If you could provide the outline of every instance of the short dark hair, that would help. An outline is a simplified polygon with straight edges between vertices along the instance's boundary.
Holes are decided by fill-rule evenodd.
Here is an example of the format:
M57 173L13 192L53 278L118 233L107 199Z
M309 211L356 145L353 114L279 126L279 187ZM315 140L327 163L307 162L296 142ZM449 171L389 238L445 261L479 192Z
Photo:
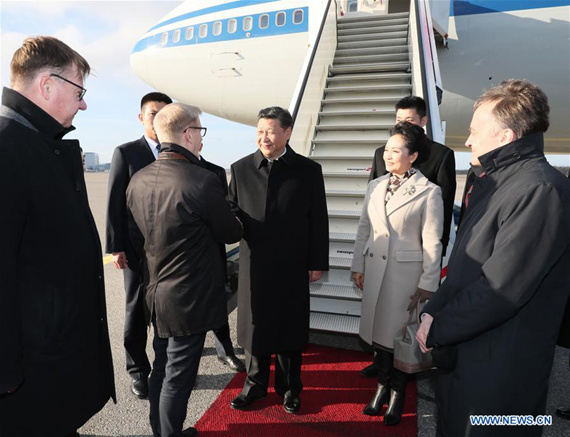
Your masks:
M257 117L257 122L261 119L278 119L282 128L285 129L292 127L293 123L292 117L288 110L277 106L265 108L260 110Z
M398 101L395 106L396 111L400 109L414 109L421 118L425 117L427 113L427 109L425 101L421 97L415 96L406 96Z
M405 146L408 150L409 154L418 153L418 156L412 165L413 167L417 167L429 158L430 149L427 137L424 131L421 127L405 121L402 121L395 125L390 132L390 136L399 135L403 136L405 140Z
M173 103L172 99L167 95L163 93L157 92L153 92L146 94L141 100L141 111L146 103L151 102L161 102L167 104Z
M544 92L537 86L523 79L510 79L501 82L499 85L488 90L477 100L474 106L475 110L485 103L496 103L492 111L493 115L498 123L504 127L513 130L519 138L535 133L548 131L549 125L549 115L550 109L548 103L548 99Z
M68 69L75 65L83 78L86 78L89 74L91 69L87 61L77 52L61 41L53 37L47 36L38 36L25 39L21 47L15 51L10 64L11 82L12 88L16 82L26 83L33 79L41 70L48 68L52 69L54 73L63 74Z

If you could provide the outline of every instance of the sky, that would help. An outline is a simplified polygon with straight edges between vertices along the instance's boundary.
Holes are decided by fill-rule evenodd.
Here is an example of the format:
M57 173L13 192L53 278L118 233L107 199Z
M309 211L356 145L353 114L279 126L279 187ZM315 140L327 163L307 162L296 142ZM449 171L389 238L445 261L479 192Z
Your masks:
M176 1L11 1L0 0L1 86L9 86L9 64L14 52L26 37L40 35L51 35L63 41L83 56L92 66L92 75L85 81L87 110L78 112L72 124L77 128L65 138L78 138L84 151L99 153L100 163L110 162L115 146L139 138L143 135L143 128L138 119L141 97L153 89L132 72L129 61L130 54L138 38L163 17L182 2ZM208 127L203 153L206 159L227 168L236 160L256 150L254 128L222 119L204 113L201 119L202 125Z
M138 38L163 17L182 2L165 0L131 1L12 1L0 0L0 39L1 59L0 80L2 86L9 86L9 64L14 52L27 36L48 35L59 38L85 57L92 67L92 75L85 81L87 110L77 114L73 124L77 129L65 138L78 138L84 151L99 153L100 163L110 162L115 146L142 137L143 130L138 118L141 96L154 90L132 72L129 61L130 54ZM235 161L256 150L255 137L255 128L232 122L204 113L201 119L202 125L208 127L208 133L204 140L203 154L206 159L227 168ZM469 167L470 153L456 153L456 164L458 169L465 169ZM568 165L568 156L547 156L553 165Z

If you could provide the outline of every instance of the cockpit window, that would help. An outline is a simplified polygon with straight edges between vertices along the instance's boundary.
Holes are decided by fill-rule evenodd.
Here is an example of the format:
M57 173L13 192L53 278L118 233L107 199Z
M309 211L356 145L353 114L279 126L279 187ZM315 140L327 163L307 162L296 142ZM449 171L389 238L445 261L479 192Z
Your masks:
M278 12L276 16L276 25L280 27L284 25L286 21L286 16L285 12Z
M269 23L269 16L266 14L262 14L259 18L259 27L260 29L264 29L268 27Z
M228 33L235 33L237 29L237 20L235 19L230 19L228 22Z
M245 31L249 31L252 29L252 25L253 21L252 17L245 17L243 21L243 30Z
M294 11L293 16L293 23L295 24L299 24L303 22L303 11L302 9L298 9Z

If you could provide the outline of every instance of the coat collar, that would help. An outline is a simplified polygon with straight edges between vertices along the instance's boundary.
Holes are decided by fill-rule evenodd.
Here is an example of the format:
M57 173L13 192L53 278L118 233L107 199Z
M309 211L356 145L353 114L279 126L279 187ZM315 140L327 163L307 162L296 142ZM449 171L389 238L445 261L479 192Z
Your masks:
M544 133L535 133L516 140L506 145L480 156L479 160L486 176L503 167L506 167L520 161L533 157L539 157L544 156Z
M172 152L180 154L187 158L189 162L195 165L202 167L199 158L195 156L195 155L185 148L179 145L172 143L165 142L161 144L161 153L166 152Z
M22 116L30 123L44 136L51 140L60 140L66 134L75 129L72 125L70 128L65 128L46 112L21 94L14 90L4 87L2 97L2 104L10 108L18 113Z
M287 144L286 149L286 153L278 159L280 161L288 165L294 165L297 155L290 146L291 145ZM264 156L259 149L253 154L254 163L257 169L259 169L268 161Z
M373 204L384 224L387 225L387 217L400 208L417 197L422 193L428 189L428 180L418 169L415 174L405 181L395 193L387 204L384 202L389 181L389 173L375 180L376 186L371 188L370 200Z

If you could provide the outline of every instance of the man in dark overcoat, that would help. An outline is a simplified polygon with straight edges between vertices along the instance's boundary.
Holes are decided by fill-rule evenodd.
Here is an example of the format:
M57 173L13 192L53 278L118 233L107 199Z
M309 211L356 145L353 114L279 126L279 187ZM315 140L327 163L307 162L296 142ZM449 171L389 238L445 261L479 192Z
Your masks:
M201 167L199 159L199 148L204 130L201 125L199 107L174 103L164 107L156 116L154 123L161 145L158 160L141 170L133 177L127 189L127 206L130 212L129 229L134 248L146 264L148 275L146 299L154 329L153 347L155 354L149 385L150 419L154 436L168 437L197 435L196 429L192 428L182 431L188 400L194 384L207 331L217 329L227 322L226 304L222 262L219 252L219 243L235 243L242 237L242 226L231 211L221 184L213 173Z
M547 163L544 155L543 136L549 125L547 97L538 87L524 80L510 79L484 93L476 103L466 146L471 149L473 165L480 165L483 171L475 178L463 219L449 263L447 279L425 307L417 337L424 351L433 348L434 361L440 368L436 397L438 409L437 436L541 436L542 426L482 426L471 423L475 415L522 415L531 420L545 413L548 385L559 328L570 289L570 180Z
M257 135L258 151L232 164L229 197L239 208L238 216L244 225L244 236L240 244L238 300L238 343L245 348L247 377L241 394L232 401L231 407L242 410L267 393L271 355L276 353L275 391L284 398L284 409L291 413L299 410L302 385L300 377L302 350L308 340L309 326L309 282L320 279L324 270L328 270L328 219L322 170L318 164L294 152L288 144L292 127L292 118L287 110L277 107L262 109L258 114Z
M166 105L173 102L168 95L157 92L147 93L141 100L139 119L144 128L144 135L139 139L120 145L115 149L112 159L108 185L108 196L106 222L106 252L112 254L114 267L123 271L126 303L125 308L125 318L123 339L126 357L126 369L131 377L131 392L140 399L148 397L148 379L151 367L146 352L147 334L146 313L144 298L143 269L129 239L126 200L126 189L131 179L136 172L154 162L160 150L157 136L153 126L154 117Z
M218 360L235 372L245 372L245 368L244 364L240 359L236 357L230 335L230 329L228 321L224 325L219 328L212 331L214 335L215 345ZM226 197L228 193L228 187L226 170L222 167L215 164L204 159L201 153L203 146L203 142L199 149L200 155L199 157L201 166L210 171L216 175L221 183ZM226 245L222 243L219 250L223 265L223 272L224 282L226 282L227 277L226 254Z
M428 138L429 152L428 159L418 166L421 173L427 177L429 181L439 186L441 189L444 206L444 224L442 238L442 257L445 256L451 228L456 188L456 181L455 158L453 150ZM406 121L424 128L428 121L426 102L419 96L406 96L398 101L395 106L396 114L396 123ZM385 146L380 146L375 152L369 181L387 174L386 166L383 157ZM375 354L373 363L360 371L361 375L368 377L376 377L378 373L377 361L379 357ZM423 300L425 296L416 296Z
M0 118L0 233L0 430L1 437L60 436L72 435L115 395L113 369L107 323L101 245L88 202L78 140L62 140L63 135L73 130L72 121L77 111L86 109L83 84L90 71L87 61L63 42L51 37L27 38L14 54L11 64L11 88L4 88Z

